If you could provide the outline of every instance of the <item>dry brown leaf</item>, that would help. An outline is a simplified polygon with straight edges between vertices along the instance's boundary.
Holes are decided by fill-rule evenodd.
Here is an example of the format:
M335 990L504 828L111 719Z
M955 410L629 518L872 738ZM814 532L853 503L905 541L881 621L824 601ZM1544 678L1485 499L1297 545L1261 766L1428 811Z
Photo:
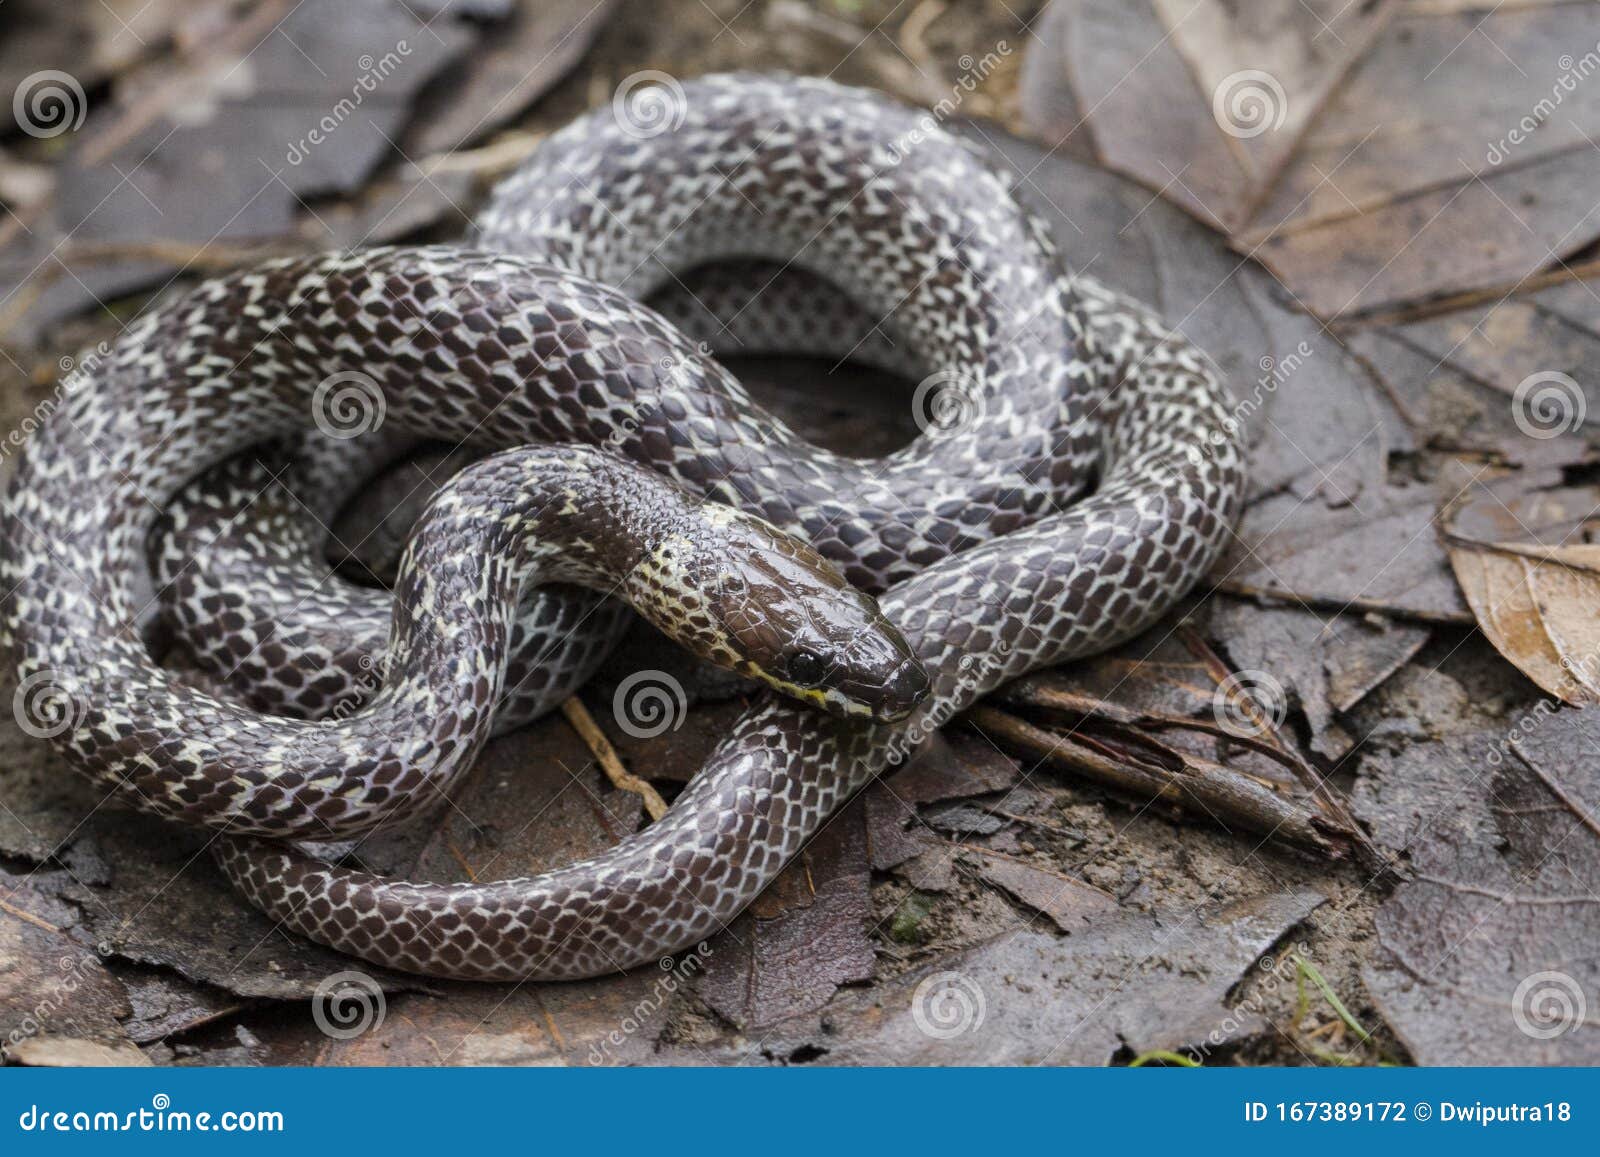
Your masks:
M1041 20L1023 74L1023 118L1047 143L1087 152L1226 234L1275 273L1308 309L1323 317L1355 314L1468 289L1513 285L1559 264L1596 238L1590 194L1600 159L1591 142L1600 131L1600 87L1591 79L1599 61L1589 8L1578 5L1428 6L1312 0L1282 4L1231 4L1218 0L1057 0Z
M1480 627L1499 652L1548 693L1576 706L1600 700L1600 620L1592 611L1600 602L1600 546L1575 537L1595 509L1594 492L1583 489L1533 494L1507 504L1494 497L1478 499L1452 514L1445 536L1451 565ZM1557 543L1516 541L1514 537L1548 536L1559 534Z

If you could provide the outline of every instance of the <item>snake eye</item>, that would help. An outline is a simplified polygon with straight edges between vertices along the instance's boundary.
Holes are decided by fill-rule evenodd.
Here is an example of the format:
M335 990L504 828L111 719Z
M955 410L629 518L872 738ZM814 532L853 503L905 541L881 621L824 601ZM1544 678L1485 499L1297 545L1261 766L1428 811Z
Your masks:
M788 674L792 682L805 687L814 687L822 682L826 673L826 667L821 657L808 650L797 650L790 658L787 666Z

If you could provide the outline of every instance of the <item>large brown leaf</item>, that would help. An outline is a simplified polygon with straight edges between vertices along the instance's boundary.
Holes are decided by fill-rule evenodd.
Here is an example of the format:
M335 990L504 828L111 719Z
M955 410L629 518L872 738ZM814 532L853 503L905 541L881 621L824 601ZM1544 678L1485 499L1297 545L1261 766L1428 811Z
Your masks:
M1378 914L1377 928L1382 950L1365 972L1366 983L1386 1017L1418 1062L1426 1064L1592 1064L1600 1062L1600 1010L1591 1005L1600 985L1600 782L1600 763L1595 759L1600 717L1594 710L1533 711L1509 731L1480 731L1465 745L1470 757L1458 763L1447 812L1412 840L1413 879L1401 886ZM1440 751L1430 745L1413 748L1400 765L1411 776L1438 775Z
M1324 317L1363 312L1468 288L1511 285L1560 262L1600 235L1590 196L1600 169L1600 95L1591 12L1582 5L1416 5L1309 0L1296 4L1229 5L1217 0L1057 0L1039 23L1039 42L1026 61L1023 110L1031 128L1053 144L1068 140L1222 231L1271 268L1308 308Z
M1309 890L1259 896L1198 912L1173 913L1170 920L1133 910L1090 914L1068 939L1030 930L1008 933L867 992L843 990L817 1019L798 1018L765 1035L759 1046L763 1053L842 1064L1107 1064L1122 1050L1213 1048L1237 1030L1242 1019L1225 1006L1226 997L1267 950L1324 901ZM732 1050L718 1057L733 1061L749 1055L750 1050Z

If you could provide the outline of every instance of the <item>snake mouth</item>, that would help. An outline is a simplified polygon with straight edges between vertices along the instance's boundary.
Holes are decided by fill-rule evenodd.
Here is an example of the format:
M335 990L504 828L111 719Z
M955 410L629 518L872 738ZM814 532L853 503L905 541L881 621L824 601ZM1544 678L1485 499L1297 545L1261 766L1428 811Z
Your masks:
M902 721L924 701L931 685L930 679L920 660L910 655L887 676L843 676L836 674L826 686L805 687L769 678L758 672L752 672L779 691L840 718L863 720L879 724L892 724Z

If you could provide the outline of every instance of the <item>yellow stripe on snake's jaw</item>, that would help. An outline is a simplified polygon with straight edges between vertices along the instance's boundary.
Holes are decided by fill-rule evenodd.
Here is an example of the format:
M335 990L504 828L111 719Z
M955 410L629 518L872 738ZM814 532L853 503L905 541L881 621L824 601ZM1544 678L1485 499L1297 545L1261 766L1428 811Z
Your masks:
M892 722L904 718L926 696L930 680L900 632L884 618L875 600L850 586L836 568L799 539L754 516L715 504L692 503L635 565L629 579L630 599L664 633L706 660L759 680L780 693L837 716Z

